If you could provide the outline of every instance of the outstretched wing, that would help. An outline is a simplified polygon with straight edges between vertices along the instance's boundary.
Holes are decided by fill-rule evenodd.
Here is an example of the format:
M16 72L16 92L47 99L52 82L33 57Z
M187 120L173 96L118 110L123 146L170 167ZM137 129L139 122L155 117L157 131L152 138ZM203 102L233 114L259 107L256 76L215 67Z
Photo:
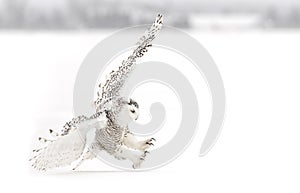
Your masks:
M98 98L94 103L96 108L96 112L105 109L107 105L113 103L114 99L120 97L120 91L124 84L130 72L132 72L136 64L136 60L144 55L144 54L152 44L151 43L154 39L162 27L163 19L162 15L158 14L155 21L149 29L145 33L136 44L137 46L132 53L127 59L122 61L122 65L119 66L118 70L110 72L110 77L108 78L103 86L99 85L100 89L98 93Z
M61 134L57 133L50 129L50 134L57 138L53 140L49 140L40 137L39 140L42 142L47 143L45 147L39 149L33 150L34 156L29 160L32 161L32 166L37 170L47 170L53 168L69 165L80 157L82 154L86 144L86 136L90 129L95 128L101 128L106 126L107 122L106 117L104 113L97 113L91 117L79 116L73 119L65 124Z
M46 170L58 167L69 165L80 157L84 149L85 145L85 141L86 139L81 137L79 133L80 132L73 131L69 133L69 134L61 136L57 139L53 141L52 141L45 147L36 151L36 155L29 161L33 161L32 166L37 170Z

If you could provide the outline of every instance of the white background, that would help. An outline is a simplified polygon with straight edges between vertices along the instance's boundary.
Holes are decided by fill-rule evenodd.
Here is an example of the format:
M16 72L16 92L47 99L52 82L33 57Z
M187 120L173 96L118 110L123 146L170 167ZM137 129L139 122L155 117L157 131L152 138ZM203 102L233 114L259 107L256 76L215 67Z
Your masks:
M225 124L219 139L211 151L205 157L198 157L199 150L205 131L200 130L190 146L180 157L170 164L157 170L146 172L127 172L117 171L100 162L86 162L83 167L89 170L89 166L96 163L99 171L93 172L70 172L66 170L60 173L36 173L31 170L28 160L38 132L52 128L57 128L72 116L72 94L76 73L83 59L91 48L102 39L110 34L110 30L101 32L55 33L40 32L34 33L0 32L0 55L1 117L1 136L0 145L1 155L0 174L2 182L0 191L52 192L57 191L80 192L101 192L113 190L123 192L159 192L163 191L174 192L299 192L300 156L300 132L299 128L300 102L299 76L300 70L300 36L299 32L278 31L274 32L251 31L247 32L189 32L206 47L216 62L224 80L227 99L227 108Z

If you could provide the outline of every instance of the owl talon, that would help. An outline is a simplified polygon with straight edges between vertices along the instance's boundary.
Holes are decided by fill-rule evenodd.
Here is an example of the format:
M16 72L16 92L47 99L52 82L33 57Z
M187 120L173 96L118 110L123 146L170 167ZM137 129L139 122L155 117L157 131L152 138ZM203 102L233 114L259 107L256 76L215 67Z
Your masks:
M150 145L151 146L152 145L153 146L155 145L151 142L146 142L146 144Z

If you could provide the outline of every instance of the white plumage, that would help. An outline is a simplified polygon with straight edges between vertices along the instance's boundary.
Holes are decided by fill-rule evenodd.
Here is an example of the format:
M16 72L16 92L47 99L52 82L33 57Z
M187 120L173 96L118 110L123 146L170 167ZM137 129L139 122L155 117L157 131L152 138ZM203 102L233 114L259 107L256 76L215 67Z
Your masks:
M67 135L62 136L58 138L55 142L51 143L43 150L38 155L34 160L33 166L38 170L44 170L53 168L63 166L69 165L71 163L75 160L79 159L85 147L85 139L82 139L78 132L72 132Z
M127 100L120 96L120 91L130 73L134 69L137 59L143 56L151 45L151 43L158 33L162 26L162 15L158 14L157 18L153 24L138 41L137 46L129 57L123 61L121 66L115 71L112 71L109 77L98 93L98 97L95 102L96 113L89 117L81 116L75 118L65 124L63 130L59 133L50 130L51 135L57 139L49 140L43 138L39 138L40 141L48 144L44 148L33 150L35 155L30 159L34 168L38 170L45 170L68 165L81 158L76 167L77 168L84 160L94 158L99 151L104 150L113 156L118 159L130 159L133 163L133 168L138 168L148 153L147 149L152 145L155 140L154 138L138 141L128 129L128 123L138 118L139 112L139 105L132 99ZM89 147L87 144L87 133L93 128L95 129L93 141Z

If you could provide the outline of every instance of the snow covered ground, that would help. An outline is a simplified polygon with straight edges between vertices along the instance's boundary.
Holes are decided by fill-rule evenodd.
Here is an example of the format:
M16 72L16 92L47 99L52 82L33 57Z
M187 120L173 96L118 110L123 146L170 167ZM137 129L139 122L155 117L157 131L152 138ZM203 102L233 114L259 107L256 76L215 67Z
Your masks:
M154 171L133 173L117 171L96 160L84 163L83 168L91 169L90 165L97 166L100 172L65 172L58 174L44 174L34 173L29 166L28 159L38 130L45 125L47 129L61 125L72 116L72 95L76 72L87 53L102 39L111 34L111 31L77 32L24 32L4 31L0 32L0 75L1 97L0 105L2 121L0 146L1 154L0 168L2 183L1 189L8 191L52 192L57 191L80 192L102 192L112 190L123 192L124 190L144 192L180 192L184 191L199 192L299 192L300 156L299 152L300 142L300 125L299 121L300 109L300 91L299 87L300 77L300 31L265 31L254 30L250 31L189 31L210 53L214 59L222 75L226 89L227 105L226 120L220 137L213 149L205 157L198 157L199 149L205 131L199 131L191 145L181 156L169 165Z

